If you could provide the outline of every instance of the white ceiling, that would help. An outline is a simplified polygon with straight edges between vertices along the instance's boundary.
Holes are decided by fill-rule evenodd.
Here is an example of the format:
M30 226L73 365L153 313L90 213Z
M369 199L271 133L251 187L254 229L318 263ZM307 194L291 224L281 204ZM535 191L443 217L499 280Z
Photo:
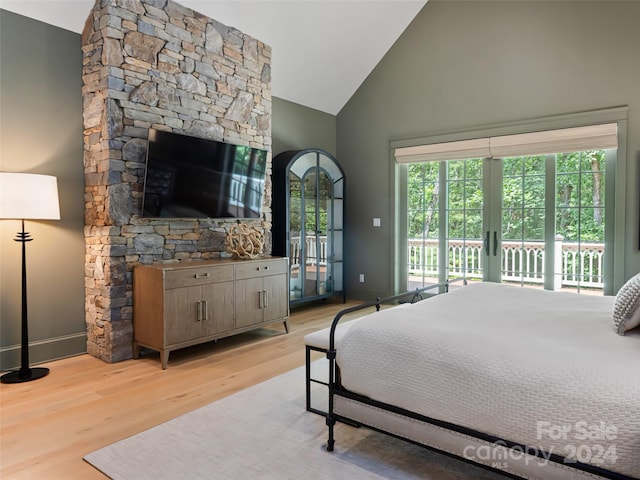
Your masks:
M331 114L337 114L428 0L181 0L178 2L226 25L232 26L272 47L272 95ZM94 0L0 0L0 8L81 34L85 21L93 5Z

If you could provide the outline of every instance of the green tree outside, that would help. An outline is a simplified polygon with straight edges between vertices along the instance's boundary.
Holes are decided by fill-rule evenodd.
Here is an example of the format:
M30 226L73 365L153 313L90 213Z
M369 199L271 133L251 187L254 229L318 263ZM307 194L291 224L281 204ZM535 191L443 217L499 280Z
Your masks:
M438 205L440 193L439 168L447 168L448 238L482 238L482 211L483 207L482 174L483 163L481 158L457 161L416 163L408 166L408 238L438 239L439 235L439 218ZM565 241L604 242L604 207L605 185L604 181L605 151L599 150L556 155L556 234L564 237ZM522 239L534 241L544 239L545 173L545 156L503 158L502 223L503 239Z

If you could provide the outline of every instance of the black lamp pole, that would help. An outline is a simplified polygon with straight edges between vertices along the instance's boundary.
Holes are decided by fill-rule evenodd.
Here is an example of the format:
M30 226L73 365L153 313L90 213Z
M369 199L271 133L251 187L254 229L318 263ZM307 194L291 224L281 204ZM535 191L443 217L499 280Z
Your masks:
M49 369L44 367L32 368L29 367L28 317L27 302L26 258L26 243L33 240L28 232L25 232L24 220L22 220L22 232L18 232L15 241L22 243L22 306L21 337L21 366L19 370L7 373L0 378L1 383L20 383L35 380L44 377L49 373Z

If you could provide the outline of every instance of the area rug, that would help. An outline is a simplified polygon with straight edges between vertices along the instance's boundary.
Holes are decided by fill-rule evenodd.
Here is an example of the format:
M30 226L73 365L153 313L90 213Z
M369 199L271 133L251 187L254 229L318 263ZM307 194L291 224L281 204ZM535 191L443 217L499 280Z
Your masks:
M323 417L305 411L304 367L302 367L247 389L89 454L84 459L107 476L115 480L211 479L279 479L337 479L352 480L384 479L483 480L508 478L499 474L376 432L341 424L336 425L336 443L334 453L325 451L327 431ZM326 399L325 387L316 384L313 399ZM313 363L314 372L326 371L325 359Z

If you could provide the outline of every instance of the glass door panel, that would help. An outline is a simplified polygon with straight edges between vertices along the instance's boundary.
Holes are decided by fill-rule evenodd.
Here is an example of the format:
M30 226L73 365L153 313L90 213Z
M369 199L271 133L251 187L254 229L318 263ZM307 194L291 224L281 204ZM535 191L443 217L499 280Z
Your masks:
M330 259L334 256L331 247L334 243L334 232L332 222L333 216L332 212L333 182L326 172L320 169L318 173L318 214L317 237L316 242L318 246L317 253L317 265L318 285L319 293L322 294L333 291L331 264Z
M330 188L330 195L327 204L327 243L329 250L327 260L327 276L325 288L327 294L336 291L343 291L343 259L344 223L344 178L338 169L336 164L332 162L322 161L325 157L322 158L320 163L326 170L328 183L327 188Z
M317 168L313 168L304 176L304 231L305 245L304 268L304 296L316 295L317 291L318 246L317 242L318 220L318 201L317 196L318 188Z
M407 204L408 216L407 235L408 239L407 252L407 289L420 288L430 284L437 284L440 273L439 221L440 187L440 162L414 163L408 166L408 199Z
M447 162L447 179L446 183L447 201L446 217L447 227L446 252L449 278L462 276L469 279L483 279L483 213L484 209L483 178L483 159L464 160Z
M557 156L556 165L556 249L558 253L554 267L555 273L562 278L562 288L578 292L602 294L604 281L605 231L605 210L604 206L605 190L605 150L568 153Z
M491 248L501 251L500 282L513 283L522 286L544 286L544 255L546 243L545 232L545 190L546 160L545 156L506 158L502 160L502 200L500 237L496 237Z
M303 249L304 243L301 238L302 212L302 186L300 178L290 171L288 181L290 190L289 195L288 229L290 266L290 299L297 299L301 297L303 281L301 265L304 265L303 259L304 253Z

